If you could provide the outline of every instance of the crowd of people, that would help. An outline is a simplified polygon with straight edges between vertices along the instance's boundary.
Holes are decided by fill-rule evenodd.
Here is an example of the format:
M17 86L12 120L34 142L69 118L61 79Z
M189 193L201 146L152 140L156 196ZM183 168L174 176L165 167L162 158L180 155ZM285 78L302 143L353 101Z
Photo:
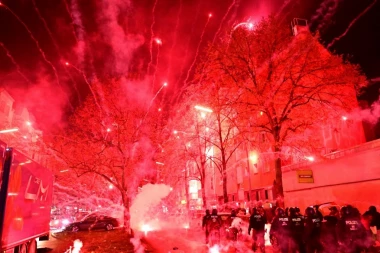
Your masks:
M271 224L269 233L272 246L279 252L284 253L313 253L318 252L334 253L343 252L347 253L378 252L380 244L380 215L375 206L371 206L364 214L360 214L359 210L351 205L347 205L340 208L336 206L330 206L328 215L323 215L320 210L319 206L313 206L307 207L303 214L298 207L282 208L276 208L273 213L269 210L265 210L260 206L253 208L250 212L249 224L247 233L252 237L252 249L255 253L259 248L261 252L265 252L265 245L264 236L266 232L266 224ZM207 244L211 233L220 237L220 229L222 229L222 221L215 208L211 213L207 210L202 222L202 228L204 229L206 237ZM236 211L232 210L228 222L228 231L232 232L232 239L236 241L238 233L242 231L242 220L236 215Z

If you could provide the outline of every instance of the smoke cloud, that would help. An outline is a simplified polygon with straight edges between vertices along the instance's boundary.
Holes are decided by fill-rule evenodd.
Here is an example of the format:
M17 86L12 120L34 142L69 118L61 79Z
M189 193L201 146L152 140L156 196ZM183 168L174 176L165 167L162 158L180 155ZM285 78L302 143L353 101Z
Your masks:
M132 204L130 208L131 220L131 227L137 229L141 229L141 226L146 223L151 221L152 214L157 213L159 209L158 206L163 198L165 198L170 192L170 187L166 185L162 184L147 184L142 187L140 192L137 195Z
M332 18L335 14L338 8L338 7L342 0L324 0L311 18L310 21L310 25L314 26L313 25L318 22L317 30L321 30L321 29L325 28L325 26L331 23Z

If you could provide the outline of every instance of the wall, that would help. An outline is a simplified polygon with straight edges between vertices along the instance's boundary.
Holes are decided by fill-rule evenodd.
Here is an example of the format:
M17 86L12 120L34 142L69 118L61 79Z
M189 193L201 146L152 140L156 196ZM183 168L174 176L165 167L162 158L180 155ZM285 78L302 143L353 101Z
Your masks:
M376 197L380 190L380 165L379 161L380 155L380 140L369 142L353 148L330 154L323 161L306 164L298 168L291 166L283 168L283 178L285 202L286 206L299 206L302 210L309 205L333 201L339 204L352 204L358 207L362 212L368 209L369 205L377 205L380 209L380 198ZM313 170L314 183L298 183L297 170Z

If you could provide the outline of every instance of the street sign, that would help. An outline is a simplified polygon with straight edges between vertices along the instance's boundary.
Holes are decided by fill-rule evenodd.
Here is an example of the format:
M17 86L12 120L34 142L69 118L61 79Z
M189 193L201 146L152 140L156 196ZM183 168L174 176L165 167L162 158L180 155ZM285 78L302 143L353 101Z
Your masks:
M314 183L313 171L311 170L299 170L297 171L298 183Z

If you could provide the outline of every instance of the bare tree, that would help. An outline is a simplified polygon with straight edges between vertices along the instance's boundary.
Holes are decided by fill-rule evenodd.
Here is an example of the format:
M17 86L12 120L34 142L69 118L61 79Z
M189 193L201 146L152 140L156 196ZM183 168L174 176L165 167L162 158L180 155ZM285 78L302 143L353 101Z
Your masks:
M235 110L239 115L239 121L252 128L248 131L266 133L269 138L275 157L275 166L276 176L275 180L276 194L282 198L283 194L281 160L280 154L283 146L292 146L293 137L298 136L326 123L332 119L340 117L357 106L356 91L365 81L357 67L344 61L341 57L332 54L322 47L317 38L313 37L309 32L300 33L296 37L292 36L288 28L280 24L276 18L270 17L256 24L253 30L246 29L242 27L232 31L229 37L221 44L210 50L207 65L203 67L204 71L202 79L210 81L217 80L220 86L227 88L230 94L239 94L237 102L234 106Z
M171 130L171 142L167 144L173 148L175 146L176 159L181 160L182 168L181 172L185 180L186 194L188 207L189 209L189 186L188 184L189 180L196 180L200 181L203 206L204 208L207 206L206 187L207 165L210 160L207 155L210 151L211 147L208 141L209 136L205 134L206 128L204 119L200 119L199 113L194 107L197 102L192 95L195 94L188 91L183 100L176 106L176 110L172 110L175 112L172 116L171 121L168 126Z
M136 194L139 185L143 179L151 180L155 175L154 157L156 150L156 134L158 127L157 115L146 110L154 110L154 105L150 104L149 107L137 97L129 95L126 84L119 80L113 80L101 85L102 89L101 95L96 98L90 96L71 118L69 124L60 135L55 136L54 148L59 156L67 163L71 173L76 173L79 177L90 173L98 175L104 181L112 185L119 191L124 209L124 227L129 230L129 208L132 197Z

